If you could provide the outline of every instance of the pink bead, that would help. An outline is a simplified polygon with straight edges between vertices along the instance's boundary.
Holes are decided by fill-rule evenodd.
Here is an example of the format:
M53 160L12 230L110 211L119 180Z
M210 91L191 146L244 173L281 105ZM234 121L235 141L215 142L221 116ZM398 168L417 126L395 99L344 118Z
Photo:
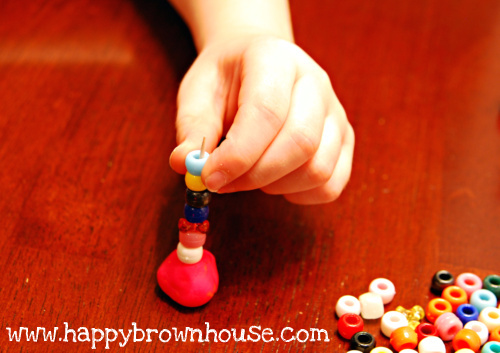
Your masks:
M462 273L457 277L456 282L455 284L463 289L464 289L468 296L469 298L473 292L477 290L482 288L483 284L481 278L476 275L472 273Z
M204 245L206 240L206 234L202 233L198 231L189 231L185 232L181 231L179 233L179 239L182 244L187 248L196 248L200 247Z
M460 320L455 314L447 312L439 316L436 320L434 324L437 330L438 334L442 339L444 341L451 341L458 332L463 328L463 324Z

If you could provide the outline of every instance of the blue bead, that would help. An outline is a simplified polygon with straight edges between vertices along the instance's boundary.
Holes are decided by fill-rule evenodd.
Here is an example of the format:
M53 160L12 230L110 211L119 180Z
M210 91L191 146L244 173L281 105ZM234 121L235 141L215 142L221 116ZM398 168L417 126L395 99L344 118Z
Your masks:
M470 304L462 304L457 308L456 315L464 325L468 322L470 321L477 320L479 315L479 313L478 309L474 306Z
M481 350L481 353L496 353L500 352L500 342L492 341L486 343Z
M200 154L200 150L194 150L196 151L191 151L186 157L185 161L185 165L189 173L195 176L201 176L202 170L208 158L209 154L209 153L205 152L203 158L201 159L199 158Z
M192 207L185 203L184 212L185 217L189 222L194 223L201 223L206 220L207 220L209 212L209 207L207 206L200 208Z
M480 313L484 308L489 307L496 307L497 303L497 299L495 295L490 291L485 289L480 289L474 292L473 292L470 298L470 304L472 304Z

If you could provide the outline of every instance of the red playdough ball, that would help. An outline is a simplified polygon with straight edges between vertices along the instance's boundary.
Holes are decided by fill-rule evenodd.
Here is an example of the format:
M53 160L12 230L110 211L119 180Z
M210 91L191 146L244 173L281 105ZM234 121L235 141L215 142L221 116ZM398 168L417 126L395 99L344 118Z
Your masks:
M203 256L201 260L194 264L186 264L180 261L175 250L166 258L157 271L157 280L161 288L168 296L181 305L188 307L197 307L206 304L214 295L218 288L219 277L214 256L208 250L203 250Z

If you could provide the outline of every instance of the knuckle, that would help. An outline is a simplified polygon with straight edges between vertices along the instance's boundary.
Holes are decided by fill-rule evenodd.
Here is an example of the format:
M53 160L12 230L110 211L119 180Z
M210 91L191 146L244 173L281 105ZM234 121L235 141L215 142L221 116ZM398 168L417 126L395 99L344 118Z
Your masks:
M319 147L319 143L320 143L319 139L314 136L310 130L306 128L296 129L290 132L290 138L307 159L309 159L315 154Z
M324 163L322 164L314 165L310 168L309 173L309 178L313 184L318 185L323 185L327 183L330 179L332 175L333 169L330 165Z

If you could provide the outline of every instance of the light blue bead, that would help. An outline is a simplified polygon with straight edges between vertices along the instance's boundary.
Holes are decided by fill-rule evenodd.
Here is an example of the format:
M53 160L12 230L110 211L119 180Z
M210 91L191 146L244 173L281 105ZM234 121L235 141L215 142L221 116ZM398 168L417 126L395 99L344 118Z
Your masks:
M490 291L485 289L480 289L474 292L473 292L470 298L470 304L477 308L477 309L480 313L484 308L489 307L496 307L497 303L497 299L495 295Z
M491 342L487 342L483 347L481 351L481 353L499 353L500 351L500 342L492 341Z
M208 158L209 154L208 152L204 152L204 158L201 159L199 158L200 154L200 150L196 150L188 153L185 160L185 165L189 173L195 176L201 176L201 173L204 166Z

